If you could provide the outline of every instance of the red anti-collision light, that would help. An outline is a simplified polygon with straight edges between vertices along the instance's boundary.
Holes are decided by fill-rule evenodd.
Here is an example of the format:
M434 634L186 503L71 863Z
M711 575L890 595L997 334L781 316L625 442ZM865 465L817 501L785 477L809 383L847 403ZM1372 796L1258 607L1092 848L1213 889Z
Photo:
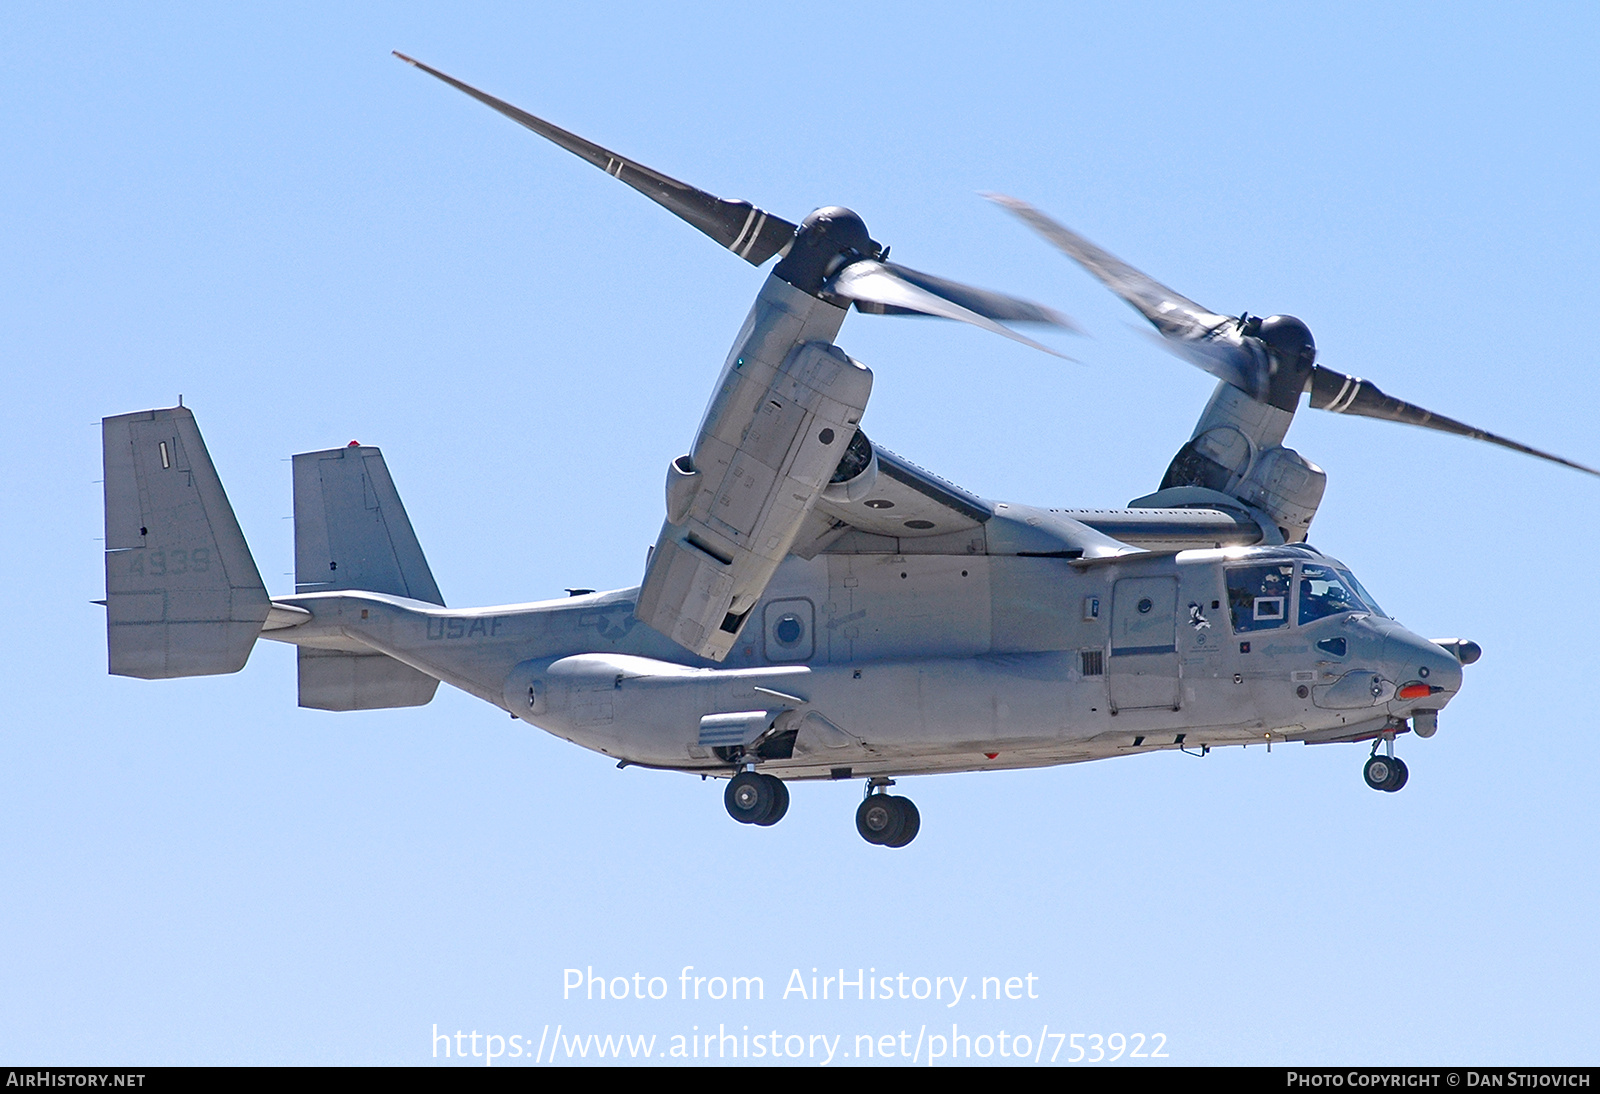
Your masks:
M1431 692L1430 685L1419 683L1413 683L1400 688L1397 694L1399 699L1406 700L1427 697Z

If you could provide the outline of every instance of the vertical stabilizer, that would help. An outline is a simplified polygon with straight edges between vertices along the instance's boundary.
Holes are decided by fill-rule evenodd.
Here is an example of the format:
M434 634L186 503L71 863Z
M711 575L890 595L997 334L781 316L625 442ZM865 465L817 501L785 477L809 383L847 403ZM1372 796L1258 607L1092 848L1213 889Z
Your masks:
M378 447L353 445L343 448L300 454L293 457L296 589L299 593L354 590L391 594L442 606L444 602ZM385 655L301 648L298 652L299 704L304 707L342 711L417 706L430 702L439 681Z
M397 595L442 606L444 602L378 447L352 445L344 448L299 454L293 457L296 591L300 593L353 589Z
M112 674L152 679L237 672L245 664L271 603L190 410L180 407L110 417L103 420L106 571L109 665Z

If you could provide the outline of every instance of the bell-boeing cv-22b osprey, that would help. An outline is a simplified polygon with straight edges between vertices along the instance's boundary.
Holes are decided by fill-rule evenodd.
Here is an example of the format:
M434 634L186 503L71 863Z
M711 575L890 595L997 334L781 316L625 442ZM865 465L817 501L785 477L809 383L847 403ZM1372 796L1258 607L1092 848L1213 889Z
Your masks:
M1347 567L1304 542L1325 487L1324 472L1281 443L1304 392L1312 407L1454 432L1600 474L1431 413L1315 363L1313 338L1297 318L1217 315L1162 286L1021 202L994 197L1146 316L1173 350L1219 378L1216 390L1156 491L1118 511L1053 509L995 502L960 489L870 441L861 428L873 374L834 344L849 307L871 314L925 314L964 321L1038 346L1003 323L1070 324L1058 312L896 265L852 211L822 207L796 225L744 202L719 199L578 137L422 64L403 58L632 186L755 266L779 258L737 335L690 448L666 468L666 516L639 587L538 603L466 609L446 607L378 449L355 445L294 456L295 594L268 595L189 410L181 407L110 417L104 423L108 638L111 673L153 679L238 671L259 636L297 645L299 704L335 711L424 705L442 680L563 738L628 764L729 778L724 804L738 822L771 826L788 810L788 780L864 778L857 828L870 844L905 846L921 827L916 807L888 790L895 776L1042 766L1145 752L1267 742L1373 742L1364 777L1375 790L1400 790L1408 769L1393 753L1397 735L1431 736L1479 648L1469 640L1425 640L1388 618Z

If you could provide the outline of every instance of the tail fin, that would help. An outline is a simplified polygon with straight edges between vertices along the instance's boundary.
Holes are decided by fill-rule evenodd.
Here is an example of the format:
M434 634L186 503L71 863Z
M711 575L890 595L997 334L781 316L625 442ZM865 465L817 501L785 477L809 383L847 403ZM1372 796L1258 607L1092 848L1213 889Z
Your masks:
M443 601L379 449L354 445L343 448L300 454L293 458L296 576L297 593L351 589L392 594L443 606ZM384 655L316 649L302 646L298 651L299 706L318 709L355 710L425 705L434 697L438 680Z
M299 454L293 457L296 591L300 593L351 589L392 594L443 606L443 601L378 447L352 445L344 448Z
M109 665L112 674L152 679L238 672L243 667L269 613L270 601L191 412L182 406L103 419L106 573Z

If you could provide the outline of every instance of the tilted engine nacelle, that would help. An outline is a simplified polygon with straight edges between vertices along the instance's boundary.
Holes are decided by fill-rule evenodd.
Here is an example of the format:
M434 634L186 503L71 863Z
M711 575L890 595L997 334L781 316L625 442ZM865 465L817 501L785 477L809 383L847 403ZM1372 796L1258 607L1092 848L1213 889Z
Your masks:
M871 391L872 373L828 341L814 340L794 345L780 363L763 362L754 339L742 345L712 400L690 453L671 462L666 483L667 518L652 554L635 612L636 617L699 655L720 661L731 650L746 616L793 545L803 523L839 467L853 439Z
M1219 384L1191 437L1172 460L1158 492L1130 503L1134 507L1207 503L1194 490L1216 495L1216 502L1240 501L1260 517L1266 517L1287 542L1304 542L1326 487L1324 471L1281 443L1294 413L1260 402L1225 382Z

